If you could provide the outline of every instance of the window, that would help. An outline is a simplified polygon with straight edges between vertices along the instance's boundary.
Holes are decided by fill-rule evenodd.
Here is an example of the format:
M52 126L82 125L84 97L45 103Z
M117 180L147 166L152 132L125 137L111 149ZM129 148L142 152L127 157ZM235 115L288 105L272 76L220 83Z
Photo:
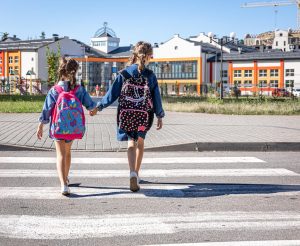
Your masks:
M15 75L18 75L19 73L19 67L17 66L16 65L14 69Z
M262 88L267 87L267 80L260 80L258 86L258 87Z
M252 80L245 80L244 83L244 87L252 87Z
M13 63L13 57L11 56L9 56L9 64Z
M9 74L12 75L13 73L13 67L9 67Z
M267 70L259 70L259 77L267 77Z
M0 57L0 64L2 64L2 57Z
M0 74L2 74L2 67L0 67Z
M284 46L286 46L286 41L284 41Z
M278 46L278 41L276 41L276 46Z
M286 88L290 87L294 87L294 80L286 80L285 82L285 86Z
M286 69L286 76L294 76L294 69Z
M274 88L278 88L278 80L271 80L270 83L270 87Z
M252 77L252 70L245 70L244 72L244 76L247 77Z
M109 42L109 46L112 47L117 47L118 46L117 42Z
M273 77L278 77L279 72L278 69L271 69L270 72L270 76Z
M227 70L223 70L222 72L222 76L223 78L227 78L228 76L228 71Z
M18 63L19 62L19 58L20 57L16 56L13 58L15 59L15 63Z
M237 77L235 78L240 77L241 77L241 70L234 70L234 77Z
M238 85L236 86L241 87L241 81L239 80L235 80L234 83L234 85Z

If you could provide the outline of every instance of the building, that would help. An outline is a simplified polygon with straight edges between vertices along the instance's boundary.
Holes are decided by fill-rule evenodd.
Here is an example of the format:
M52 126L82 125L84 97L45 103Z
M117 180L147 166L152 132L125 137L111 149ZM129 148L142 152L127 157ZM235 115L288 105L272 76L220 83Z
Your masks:
M14 82L18 84L23 80L30 79L38 79L41 81L47 82L48 78L48 72L46 54L48 49L51 51L57 52L60 50L61 55L70 56L72 57L83 56L84 52L80 43L75 40L64 37L60 38L56 35L53 35L53 37L48 39L24 40L15 40L7 39L0 43L0 56L2 59L2 64L0 64L0 74L3 86L5 84L9 87Z
M222 72L226 74L226 79L229 83L230 87L238 86L240 89L243 95L249 95L258 94L271 95L278 89L285 89L289 90L293 87L300 88L300 52L292 51L288 52L284 52L276 50L266 51L262 52L260 51L248 53L228 53L223 55L223 61L227 63L227 68ZM211 64L216 63L220 63L220 58L218 55L217 60L212 58L207 61Z
M245 45L255 47L258 49L268 49L266 50L275 49L281 50L283 51L300 50L300 30L291 30L293 29L283 30L278 29L276 30L263 33L256 35L251 35L249 34L245 35L244 41Z
M118 71L125 67L131 52L132 45L126 46L120 46L120 38L118 38L115 32L109 27L106 21L103 26L96 31L94 35L91 39L91 46L81 43L84 48L85 52L83 57L78 57L76 58L80 65L78 75L78 80L85 82L89 91L94 91L96 85L100 85L103 91L107 91L110 86L115 78Z

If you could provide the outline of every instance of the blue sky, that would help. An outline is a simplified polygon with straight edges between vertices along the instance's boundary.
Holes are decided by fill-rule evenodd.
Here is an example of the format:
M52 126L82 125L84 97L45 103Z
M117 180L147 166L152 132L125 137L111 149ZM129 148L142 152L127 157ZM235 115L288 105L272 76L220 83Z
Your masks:
M246 2L269 1L266 0L161 0L49 0L1 0L1 13L0 32L7 32L11 35L15 34L22 39L39 37L41 32L45 31L47 38L54 33L76 39L88 43L98 28L102 27L103 22L108 21L108 26L113 29L121 40L121 45L135 44L139 39L151 42L163 42L169 39L176 33L185 38L203 32L212 32L219 36L228 35L233 31L237 33L238 38L243 38L246 33L255 34L275 29L275 15L273 7L253 8L240 8L242 3ZM277 22L277 28L287 29L289 28L296 29L296 19L297 11L295 5L278 7Z

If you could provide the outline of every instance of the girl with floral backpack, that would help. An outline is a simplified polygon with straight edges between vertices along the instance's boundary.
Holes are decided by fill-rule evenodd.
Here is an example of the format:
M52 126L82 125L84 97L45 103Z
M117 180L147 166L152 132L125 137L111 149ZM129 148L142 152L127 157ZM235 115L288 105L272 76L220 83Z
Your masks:
M132 55L129 59L128 65L124 70L120 71L113 84L101 101L97 104L97 108L90 112L90 115L94 115L111 104L118 99L119 104L118 105L117 123L118 127L117 137L119 141L128 141L128 148L127 152L130 171L130 190L134 192L138 191L140 189L139 182L139 171L141 166L144 150L144 140L148 131L152 126L154 115L155 114L157 118L157 130L162 129L162 119L165 115L162 104L157 79L153 72L145 67L149 62L153 54L153 49L151 44L141 41L135 45Z
M36 134L39 140L43 135L43 126L50 122L49 133L49 137L55 140L56 153L57 157L57 169L59 178L61 185L61 193L64 195L70 195L70 190L68 186L69 182L68 176L71 163L71 148L73 140L82 138L85 132L85 118L82 106L83 105L89 110L96 108L96 103L92 101L91 97L87 92L84 87L76 84L76 78L75 76L79 66L77 62L73 59L67 59L61 57L58 72L59 81L49 91L46 97L42 112L39 121L40 121Z

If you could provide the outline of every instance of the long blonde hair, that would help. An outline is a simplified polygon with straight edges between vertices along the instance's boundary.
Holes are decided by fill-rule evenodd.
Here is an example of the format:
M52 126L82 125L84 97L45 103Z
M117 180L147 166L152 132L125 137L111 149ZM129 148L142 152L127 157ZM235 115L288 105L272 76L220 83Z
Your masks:
M75 88L76 84L76 73L79 67L79 64L74 59L70 58L71 59L66 59L65 57L61 57L59 62L58 75L59 80L64 80L65 77L69 82L69 86L71 90Z
M127 65L138 64L138 68L140 72L141 71L145 68L146 58L148 56L152 56L153 54L153 49L150 43L144 42L145 41L140 41L134 46L133 51L131 57L130 57Z

